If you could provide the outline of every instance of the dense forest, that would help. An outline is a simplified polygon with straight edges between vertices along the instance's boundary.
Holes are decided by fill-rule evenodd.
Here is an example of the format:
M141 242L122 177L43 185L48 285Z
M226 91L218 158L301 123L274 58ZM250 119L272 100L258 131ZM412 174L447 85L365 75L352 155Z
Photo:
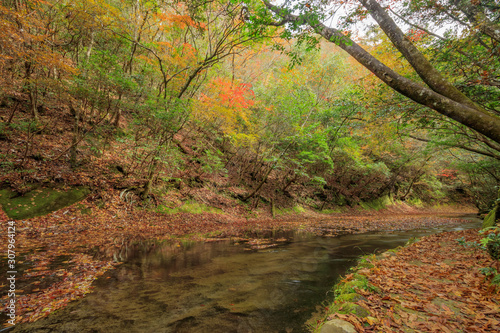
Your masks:
M0 119L0 152L1 186L23 194L41 184L87 185L98 199L109 189L116 190L122 200L158 210L169 210L192 198L223 209L238 201L255 209L262 203L283 208L299 205L321 211L387 199L417 206L450 203L473 203L481 212L491 209L497 196L500 173L498 18L498 1L456 1L448 0L285 2L281 6L259 1L238 1L46 0L3 0L0 9Z

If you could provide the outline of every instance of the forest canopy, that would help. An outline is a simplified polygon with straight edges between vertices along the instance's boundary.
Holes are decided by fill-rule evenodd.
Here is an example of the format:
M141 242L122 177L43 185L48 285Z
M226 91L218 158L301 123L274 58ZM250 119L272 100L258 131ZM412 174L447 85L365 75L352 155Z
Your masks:
M497 196L500 173L499 61L499 1L486 0L326 1L245 1L43 0L3 0L0 6L0 127L2 184L21 192L30 190L29 183L61 181L89 185L89 174L99 169L102 177L118 172L112 183L116 189L132 191L136 202L161 204L165 193L191 193L189 189L200 187L258 206L260 201L276 201L285 207L296 202L320 210L386 198L420 205L441 202L473 202L481 211L491 208Z

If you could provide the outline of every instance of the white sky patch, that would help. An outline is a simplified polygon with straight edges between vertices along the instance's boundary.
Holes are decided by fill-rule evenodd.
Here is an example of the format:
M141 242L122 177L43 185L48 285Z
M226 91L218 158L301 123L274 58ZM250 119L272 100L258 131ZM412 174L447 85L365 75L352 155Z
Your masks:
M327 18L322 22L327 26L339 29L347 14L354 9L354 5L349 5L353 8L348 9L346 4L331 4L331 7L325 7L325 14L327 14ZM361 21L351 23L348 30L352 33L352 39L367 40L371 27L378 26L377 22L368 14L366 18ZM421 26L433 33L442 36L448 31L453 30L455 35L459 35L463 30L463 28L453 25L434 26L420 22L412 22L410 18L406 19L411 23ZM406 33L410 30L416 28L404 22L389 11L388 14L395 21L402 31ZM305 4L309 2L304 0L300 1L294 0L276 0L271 2L277 6L284 5L288 5L290 7L297 4ZM401 8L393 3L390 7L396 12ZM299 14L297 11L292 14ZM383 6L383 2L379 1L380 2Z

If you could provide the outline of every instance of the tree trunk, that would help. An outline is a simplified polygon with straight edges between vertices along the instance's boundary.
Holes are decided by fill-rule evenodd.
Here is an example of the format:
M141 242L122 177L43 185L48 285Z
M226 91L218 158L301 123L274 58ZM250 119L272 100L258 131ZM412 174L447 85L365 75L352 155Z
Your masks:
M414 51L405 40L398 44L406 54L410 54L410 61L420 76L424 76L429 88L400 75L378 60L349 38L345 36L338 30L327 26L320 22L314 21L307 17L300 17L290 14L278 7L264 0L265 5L272 11L283 18L279 25L289 22L306 22L319 34L325 39L338 45L390 87L405 96L420 104L428 107L480 133L500 144L500 118L482 110L465 97L459 91L459 94L447 84L442 88L437 86L443 82L441 74L435 75L435 70L428 69L426 63ZM397 31L393 29L391 22L384 20L383 15L378 18L383 21L383 25L388 29L393 38L398 38ZM367 5L367 8L375 8L375 13L379 11L374 4L375 0L359 0Z
M25 74L26 86L28 93L30 101L30 106L31 114L36 123L37 121L38 123L39 117L37 107L36 94L34 90L34 89L31 77L32 71L32 64L29 62L25 62Z
M148 179L141 194L141 198L144 200L148 197L151 191L153 183L154 176L154 172L152 170L149 174Z
M253 191L242 200L245 201L246 201L254 196L260 189L267 180L268 177L274 167L274 165L270 167L269 168L262 180L259 184L254 191Z
M20 103L19 101L16 101L16 103L11 112L7 121L7 124L11 124L12 121L15 113L16 112L18 107Z
M37 107L36 96L33 90L33 88L30 84L29 91L29 93L31 110L31 114L36 123L37 122L39 121L39 115Z
M275 201L273 197L271 200L271 213L273 218L275 218L276 213L275 210Z
M80 116L77 110L72 106L70 106L70 111L74 118L74 124L72 142L70 149L70 164L73 169L77 166L77 147L79 139L79 124Z
M117 129L119 126L119 124L121 119L122 111L120 107L120 102L122 98L123 94L124 93L120 92L118 100L116 107L114 123L114 125Z
M383 8L379 4L376 0L359 0L370 12L371 16L375 19L384 32L389 38L393 44L403 55L409 62L421 78L432 90L457 102L486 113L486 111L480 109L477 105L443 77L405 35Z
M286 184L282 189L282 192L284 192L291 184L297 180L298 176L295 174L294 176L290 178Z
M383 64L355 43L342 40L338 45L345 50L364 66L390 87L407 97L420 104L435 110L444 115L486 136L500 144L500 118L479 111L468 106L455 101L398 74L388 67ZM325 38L331 41L338 40L338 38L346 38L337 31L337 30L323 26L320 32Z
M149 170L148 179L141 194L141 198L144 200L148 197L152 189L153 185L154 176L156 175L156 171L158 164L158 160L157 158L158 152L156 152L153 157L153 161L152 162Z
M259 207L258 206L260 200L258 197L256 198L255 199L253 207L253 210L255 210Z
M412 179L408 187L408 188L405 193L400 199L403 201L405 201L407 197L410 193L414 183L424 174L422 173L423 174L418 174L416 177L412 178Z

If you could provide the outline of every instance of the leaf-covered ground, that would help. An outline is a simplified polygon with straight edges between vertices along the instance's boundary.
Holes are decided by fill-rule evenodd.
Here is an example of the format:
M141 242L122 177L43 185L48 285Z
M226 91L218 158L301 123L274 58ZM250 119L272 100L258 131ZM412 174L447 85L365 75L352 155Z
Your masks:
M359 332L500 332L500 294L498 289L491 285L485 276L480 272L480 268L489 267L494 264L487 252L476 247L459 245L457 239L464 238L466 242L477 242L481 237L476 230L465 230L465 231L441 233L426 237L418 242L403 248L395 254L387 252L382 256L370 258L371 268L362 268L356 273L366 276L371 286L376 288L358 289L357 293L364 296L355 303L368 311L369 315L362 317L351 314L331 314L329 318L340 318L351 322ZM355 275L351 273L346 279L353 279Z
M398 211L386 212L358 213L353 215L339 214L330 215L307 213L300 216L284 216L274 219L253 219L212 213L198 214L183 213L170 215L134 208L121 200L118 192L108 197L106 208L98 208L90 202L83 202L87 207L82 210L82 203L75 204L45 216L24 220L16 221L16 267L20 273L16 282L18 322L31 322L46 316L55 310L64 306L69 302L83 296L91 290L92 281L117 264L117 257L122 249L132 242L143 240L165 240L173 242L180 242L186 238L205 241L229 237L249 239L257 238L272 230L295 230L299 229L325 236L333 236L346 233L358 233L379 230L401 230L462 223L462 220L454 218L442 218L418 215L393 215ZM2 287L1 301L3 307L7 298L6 289ZM6 253L7 242L1 242L0 249L2 255ZM0 221L8 221L7 215L0 210ZM2 223L2 233L7 227L7 223ZM255 246L264 246L257 241Z

